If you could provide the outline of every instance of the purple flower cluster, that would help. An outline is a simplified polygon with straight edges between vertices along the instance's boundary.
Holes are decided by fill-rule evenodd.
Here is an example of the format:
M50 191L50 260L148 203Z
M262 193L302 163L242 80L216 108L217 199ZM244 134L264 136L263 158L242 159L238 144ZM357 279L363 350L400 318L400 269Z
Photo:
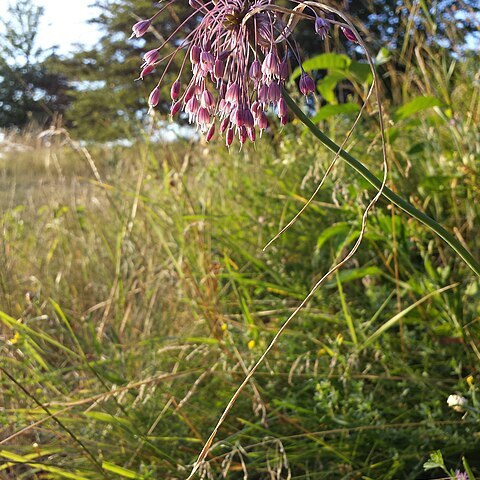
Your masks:
M255 141L257 132L262 133L268 126L267 112L271 110L278 116L281 124L285 125L288 120L287 105L282 93L288 74L288 56L290 51L301 64L295 44L290 38L290 27L284 23L274 0L189 0L192 13L160 47L145 53L140 79L149 74L163 61L168 61L159 83L150 94L149 101L150 108L156 107L160 101L160 85L175 55L184 48L187 52L177 79L171 87L171 116L183 111L188 117L189 121L205 134L207 142L214 137L216 130L224 134L226 145L230 146L236 136L242 144L248 140ZM141 37L148 31L153 20L168 7L175 4L177 0L169 0L152 18L138 22L133 27L133 36ZM328 35L330 23L325 17L315 13L312 17L316 33L323 39ZM306 96L316 92L315 81L304 71L299 80L299 90ZM173 41L174 36L182 33L187 22L198 18L198 24L185 38ZM182 71L188 62L191 66L191 77L187 84L181 81ZM178 45L173 52L160 59L162 48L169 43Z
M468 474L457 469L455 473L455 479L458 480L469 480L469 478Z

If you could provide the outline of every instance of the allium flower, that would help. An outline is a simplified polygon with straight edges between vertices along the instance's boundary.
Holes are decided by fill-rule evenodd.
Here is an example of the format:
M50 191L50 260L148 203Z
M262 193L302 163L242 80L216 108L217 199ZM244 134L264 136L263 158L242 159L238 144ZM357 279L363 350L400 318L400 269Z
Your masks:
M268 126L267 113L270 109L278 116L281 126L288 122L287 105L282 93L288 74L288 62L290 53L296 61L301 64L300 56L291 37L292 29L295 24L284 23L285 8L277 7L275 0L189 0L191 14L160 47L145 53L140 79L152 73L157 65L164 61L168 61L158 85L151 93L149 101L150 108L154 108L159 102L159 86L177 53L183 49L187 50L178 78L171 88L172 105L170 111L173 116L183 110L209 141L217 131L225 135L225 142L230 147L235 136L243 143L248 139L255 142L257 130L261 134ZM302 13L302 19L311 20L318 35L323 39L328 34L329 24L323 17L326 12L310 7L311 14ZM145 34L154 19L178 0L171 0L161 5L160 10L149 19L138 22L133 27L133 36L140 37ZM315 92L315 84L312 78L303 72L299 84L300 91L305 95ZM180 35L186 23L192 19L198 20L197 26L185 38L175 39L175 35ZM182 71L189 62L191 69L191 78L182 84ZM176 50L162 58L160 56L162 49L169 42ZM292 0L294 7L303 2ZM214 128L217 122L220 128Z
M148 30L151 24L151 20L149 19L147 20L142 20L133 25L132 30L132 34L130 38L136 37L137 38L142 37Z
M329 30L330 26L328 21L325 19L319 16L317 16L315 20L315 29L316 33L320 36L321 39L325 39L328 35Z
M469 480L469 477L467 473L465 472L461 472L461 471L457 469L455 472L455 480Z

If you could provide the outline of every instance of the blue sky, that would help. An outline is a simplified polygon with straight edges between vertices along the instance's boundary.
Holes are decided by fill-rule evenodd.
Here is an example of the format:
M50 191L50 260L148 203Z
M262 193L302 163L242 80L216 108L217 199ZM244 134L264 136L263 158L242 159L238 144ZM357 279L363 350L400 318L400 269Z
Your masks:
M58 53L67 53L73 50L73 44L79 43L90 46L96 43L100 36L99 32L93 25L89 25L86 21L95 16L96 12L95 8L88 8L93 0L32 0L32 3L45 7L45 13L42 19L38 35L38 44L43 48L51 47L55 45L59 45ZM5 20L8 5L16 0L0 0L0 16Z

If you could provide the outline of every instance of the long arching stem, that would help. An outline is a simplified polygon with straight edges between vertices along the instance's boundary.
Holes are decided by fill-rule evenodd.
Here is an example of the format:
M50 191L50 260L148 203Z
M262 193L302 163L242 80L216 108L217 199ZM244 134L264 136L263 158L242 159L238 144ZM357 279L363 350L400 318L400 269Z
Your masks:
M480 277L480 264L466 248L450 233L436 221L393 192L388 187L384 187L382 195L409 215L425 225L451 247L476 274ZM329 149L336 154L338 153L341 158L373 186L379 190L383 183L358 160L341 148L320 130L307 116L289 95L284 90L283 94L289 107L299 119L313 134L317 138Z

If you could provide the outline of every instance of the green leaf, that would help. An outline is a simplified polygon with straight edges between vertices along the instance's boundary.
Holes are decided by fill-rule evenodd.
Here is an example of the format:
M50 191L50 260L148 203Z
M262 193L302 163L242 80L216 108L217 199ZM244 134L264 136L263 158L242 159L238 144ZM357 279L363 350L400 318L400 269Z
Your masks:
M371 84L373 80L373 76L370 67L369 63L362 63L353 61L350 66L349 69L352 78L356 81L362 84L366 83Z
M435 469L436 468L440 468L448 473L448 472L445 466L442 454L440 450L438 450L432 453L431 454L429 460L425 462L423 466L425 470Z
M312 118L312 122L316 123L317 122L324 120L330 117L342 114L350 114L357 113L360 109L360 105L353 103L344 103L346 104L334 105L326 105L319 109L318 113Z
M188 337L184 339L185 342L192 343L196 343L210 345L216 345L219 343L217 339L213 338L205 337Z
M378 65L382 65L390 61L391 59L391 55L390 51L386 48L382 47L379 51L375 58L375 64Z
M33 459L45 456L48 450L43 453L38 453L23 456L6 450L0 450L0 457L5 458L17 464L25 464L35 468L37 468L44 472L50 472L56 476L51 478L66 478L72 480L88 480L88 478L81 475L79 473L67 471L59 467L46 464L41 461L36 461ZM6 464L7 468L13 464Z
M344 72L333 71L327 75L317 83L317 87L320 93L325 100L330 103L337 103L337 101L334 90L338 83L343 79L347 78L347 74Z
M361 279L367 276L379 276L383 274L383 271L379 268L375 266L371 266L369 267L358 268L352 269L348 269L340 271L339 276L341 282L344 283Z
M462 457L462 460L465 470L468 475L469 480L476 480L476 479L465 457Z
M102 461L102 467L103 469L129 479L140 480L144 478L144 477L139 475L135 472L119 466L109 462L104 461L103 463Z
M458 283L453 284L434 291L426 295L394 316L387 321L382 325L371 335L365 341L361 346L360 349L361 351L373 342L386 331L396 324L400 319L404 317L410 312L430 298L445 291L457 287Z
M95 420L107 423L112 425L119 424L130 427L132 423L127 419L120 417L115 416L105 412L91 411L84 414L87 416Z
M396 120L402 120L407 118L421 111L437 106L441 106L442 102L438 98L430 96L420 96L405 104L396 111L395 116Z
M334 53L324 53L311 58L305 61L302 66L305 71L320 70L324 69L346 71L350 65L352 61L347 55ZM297 67L289 79L294 80L300 76L302 71L301 67Z
M320 250L327 240L333 237L340 236L345 237L352 227L346 222L342 222L333 225L325 229L319 236L317 240L317 245L316 247L317 251Z

